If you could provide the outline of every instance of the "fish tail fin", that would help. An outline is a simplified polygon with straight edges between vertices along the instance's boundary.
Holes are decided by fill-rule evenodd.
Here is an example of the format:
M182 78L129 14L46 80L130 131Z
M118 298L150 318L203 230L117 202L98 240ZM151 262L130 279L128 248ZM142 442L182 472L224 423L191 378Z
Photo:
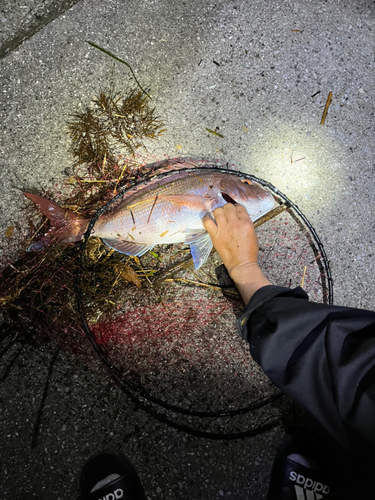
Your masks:
M61 207L54 202L46 198L30 193L23 193L26 197L35 203L40 210L50 221L50 228L43 239L44 246L54 239L65 244L72 243L81 240L87 228L89 220L79 217L75 214Z

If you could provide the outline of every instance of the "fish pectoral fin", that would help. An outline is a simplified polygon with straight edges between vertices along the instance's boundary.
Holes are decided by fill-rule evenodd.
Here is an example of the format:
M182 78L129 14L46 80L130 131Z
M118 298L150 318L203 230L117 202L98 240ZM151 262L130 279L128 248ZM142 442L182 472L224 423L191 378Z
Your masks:
M191 229L189 228L184 230L186 235L185 238L185 243L189 244L199 241L208 234L206 230L204 228L196 229Z
M119 252L128 255L140 257L150 250L153 250L154 245L141 244L120 239L103 239L103 242L110 247Z
M188 194L189 195L159 195L159 200L165 201L179 205L179 207L187 207L191 209L203 210L210 211L213 205L214 199L212 198L208 198L201 196L192 195Z
M209 235L206 231L197 231L187 230L187 235L185 239L185 243L189 243L190 247L195 269L198 269L205 263L209 256L213 247L212 241Z

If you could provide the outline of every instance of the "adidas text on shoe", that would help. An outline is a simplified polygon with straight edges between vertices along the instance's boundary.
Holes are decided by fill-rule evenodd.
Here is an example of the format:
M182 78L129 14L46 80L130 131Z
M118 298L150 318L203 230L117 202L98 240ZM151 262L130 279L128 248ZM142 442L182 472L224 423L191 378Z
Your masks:
M120 489L116 489L113 493L109 493L103 497L97 500L115 500L123 498L123 490L119 488Z
M315 493L317 495L307 495L307 499L315 500L323 499L323 495L327 495L330 491L330 487L329 486L317 481L315 481L305 476L294 471L291 471L289 475L289 479L295 483L295 489L297 496L298 500L306 498L306 497L303 493L302 488L308 491Z

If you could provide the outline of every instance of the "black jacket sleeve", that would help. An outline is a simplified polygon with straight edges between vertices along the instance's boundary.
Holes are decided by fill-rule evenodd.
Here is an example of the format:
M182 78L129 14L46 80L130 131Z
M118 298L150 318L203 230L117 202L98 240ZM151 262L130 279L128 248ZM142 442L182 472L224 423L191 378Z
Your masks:
M241 336L249 342L253 359L261 366L268 377L285 393L309 410L330 434L346 448L352 448L353 442L361 441L375 446L375 312L310 302L305 292L300 288L292 289L275 286L265 286L254 294L238 321L238 326Z

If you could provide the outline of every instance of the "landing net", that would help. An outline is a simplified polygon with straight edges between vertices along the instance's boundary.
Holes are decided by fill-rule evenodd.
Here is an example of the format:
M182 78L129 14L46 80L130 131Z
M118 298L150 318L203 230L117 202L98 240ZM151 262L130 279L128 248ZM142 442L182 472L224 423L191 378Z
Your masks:
M150 406L159 417L178 427L199 435L215 437L237 437L257 433L279 423L281 394L250 356L248 344L239 337L235 321L244 306L217 253L213 252L202 268L196 271L193 266L183 267L190 257L189 246L181 244L157 246L155 252L144 255L132 267L147 283L140 288L129 282L116 285L122 287L121 299L117 299L117 312L109 318L93 314L90 302L82 292L82 280L90 279L89 287L100 288L101 274L79 272L77 276L77 301L84 328L96 352L123 389L146 406ZM270 183L250 175L207 164L207 166L186 169L197 174L203 170L221 172L259 183L272 193L279 204L286 204L287 210L257 229L259 241L259 263L266 276L274 284L291 288L302 286L314 302L332 303L332 282L327 258L322 243L308 220L291 201ZM80 250L80 269L86 269L88 243L98 218L121 200L128 191L134 188L134 184L125 189L98 211L90 223ZM164 177L177 172L170 171L155 177ZM124 262L130 259L124 255Z

